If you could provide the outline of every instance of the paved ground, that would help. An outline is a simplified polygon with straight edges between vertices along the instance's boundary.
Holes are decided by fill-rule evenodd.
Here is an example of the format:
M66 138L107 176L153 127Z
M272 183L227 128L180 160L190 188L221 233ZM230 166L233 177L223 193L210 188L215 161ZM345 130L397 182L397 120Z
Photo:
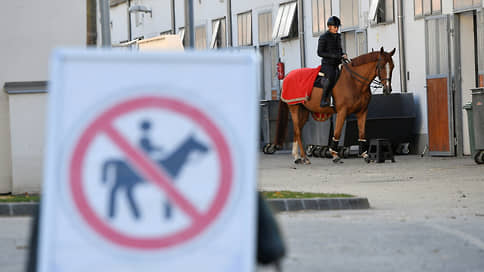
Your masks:
M31 220L27 217L0 217L0 271L5 272L21 272L25 271L24 268L28 251L28 240L30 229Z
M366 165L360 158L347 159L344 164L336 165L326 159L312 158L313 165L293 165L289 154L277 154L272 156L261 155L259 188L266 190L284 190L311 191L333 193L348 193L369 198L372 209L363 211L336 211L281 213L277 215L282 229L285 235L289 253L282 264L285 271L484 271L484 176L484 166L478 166L469 158L434 158L415 156L396 157L397 163L373 164ZM274 271L271 269L259 269L259 271Z
M368 198L372 207L368 210L300 212L282 213L277 215L288 246L288 257L283 260L283 271L462 271L484 271L484 166L478 166L469 158L435 158L412 156L396 157L397 163L367 164L360 159L347 159L344 164L336 165L329 160L312 158L313 165L292 165L290 155L286 154L261 155L259 188L266 190L281 190L310 191L334 193L348 193ZM0 217L0 272L23 272L30 218ZM257 271L274 271L270 268L262 268Z

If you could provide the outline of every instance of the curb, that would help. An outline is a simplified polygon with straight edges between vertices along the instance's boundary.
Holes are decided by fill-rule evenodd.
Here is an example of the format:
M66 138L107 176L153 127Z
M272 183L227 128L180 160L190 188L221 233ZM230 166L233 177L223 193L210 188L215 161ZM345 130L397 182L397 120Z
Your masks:
M367 198L362 198L357 197L353 198L324 198L302 199L270 199L266 200L273 212L280 212L310 210L335 210L358 209L369 209L370 206ZM33 216L37 211L38 207L38 203L34 202L22 202L18 203L0 203L0 216Z
M36 202L20 202L16 203L0 203L0 216L33 216L37 211L38 207L38 203Z
M325 198L303 199L272 199L266 200L274 212L300 211L305 210L335 210L358 209L369 209L370 207L369 202L367 198L353 197L355 198Z

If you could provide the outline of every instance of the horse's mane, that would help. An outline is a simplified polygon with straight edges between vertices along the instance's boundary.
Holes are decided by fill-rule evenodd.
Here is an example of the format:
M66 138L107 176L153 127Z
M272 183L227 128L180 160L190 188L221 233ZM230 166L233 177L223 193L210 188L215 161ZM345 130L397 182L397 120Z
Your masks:
M381 53L378 51L374 52L372 52L362 55L361 55L351 60L351 64L353 67L358 66L372 62L376 62L377 61L379 56Z

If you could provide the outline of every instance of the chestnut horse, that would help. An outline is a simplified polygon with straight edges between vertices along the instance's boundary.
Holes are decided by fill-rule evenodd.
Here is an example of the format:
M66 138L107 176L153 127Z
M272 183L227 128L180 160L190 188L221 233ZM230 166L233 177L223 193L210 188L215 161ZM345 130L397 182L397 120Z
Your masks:
M392 58L395 52L395 48L390 52L385 52L382 46L380 51L368 53L355 58L351 62L343 64L339 78L332 91L334 107L320 107L320 101L322 97L322 88L314 87L308 100L298 104L289 105L281 100L279 105L278 122L276 132L275 146L278 147L282 145L286 133L288 118L288 109L290 111L293 123L294 133L294 139L292 153L295 163L311 164L306 155L301 138L301 132L303 127L308 120L309 112L326 114L328 117L337 112L334 134L330 144L330 150L334 163L341 162L337 149L345 119L350 114L356 114L359 133L359 154L369 163L367 151L368 147L365 137L365 126L371 94L370 85L373 81L383 88L383 93L387 95L392 92L391 81L394 64ZM379 81L374 80L378 77Z

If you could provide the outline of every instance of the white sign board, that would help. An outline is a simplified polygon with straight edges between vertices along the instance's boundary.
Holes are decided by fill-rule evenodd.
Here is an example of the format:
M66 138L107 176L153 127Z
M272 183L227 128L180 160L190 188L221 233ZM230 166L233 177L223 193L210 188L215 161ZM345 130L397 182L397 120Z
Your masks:
M51 76L49 92L47 150L41 215L39 272L112 271L253 271L255 266L255 244L256 158L258 133L259 57L250 53L189 52L185 53L145 53L98 50L60 50L55 53L51 61Z

